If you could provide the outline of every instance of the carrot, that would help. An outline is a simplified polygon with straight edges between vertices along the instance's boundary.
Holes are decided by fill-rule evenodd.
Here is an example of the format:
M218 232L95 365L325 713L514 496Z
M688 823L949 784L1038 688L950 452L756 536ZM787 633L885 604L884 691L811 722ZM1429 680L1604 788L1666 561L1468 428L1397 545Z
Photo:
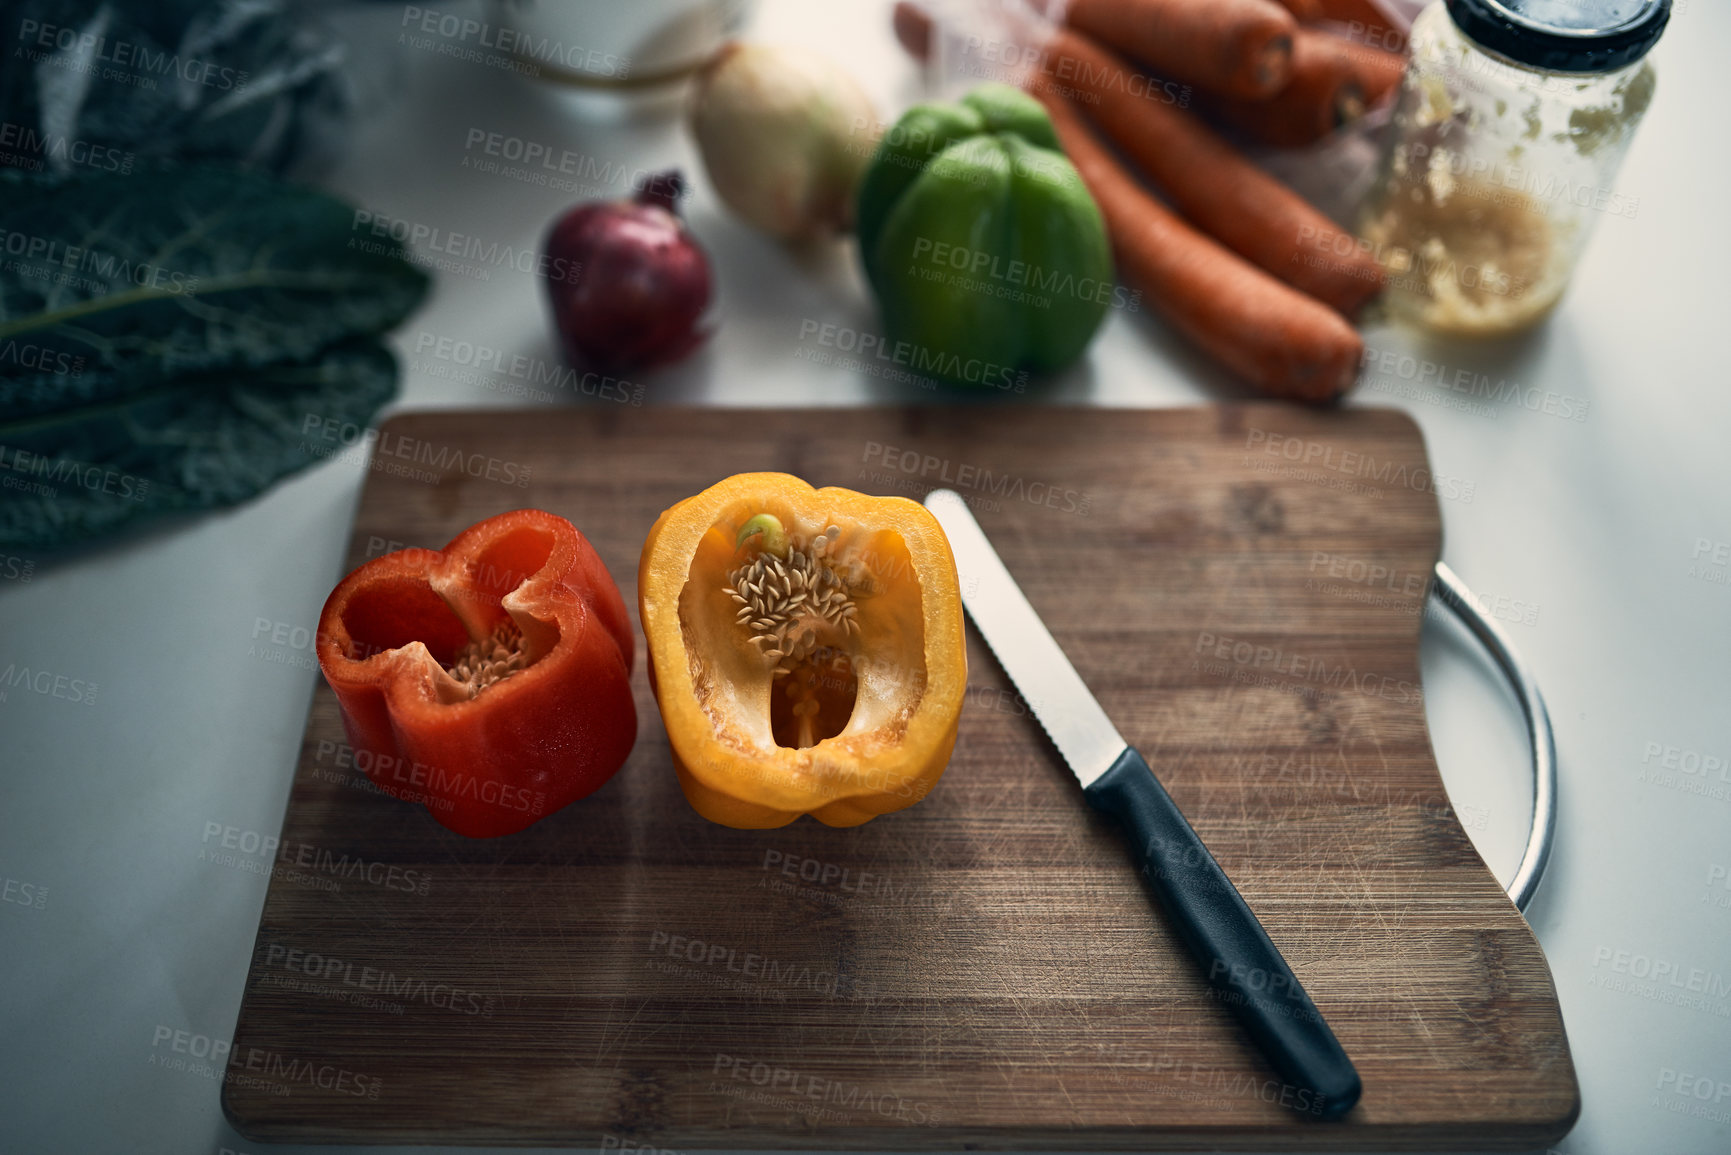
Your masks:
M933 27L930 15L920 5L903 0L894 5L892 20L894 32L899 42L907 53L916 60L925 61L930 58Z
M1164 192L1170 202L1195 225L1259 267L1349 316L1382 288L1383 272L1380 264L1303 198L1252 163L1189 113L1138 88L1124 62L1078 34L1060 29L1050 41L1045 76L1076 99L1090 120Z
M1319 302L1278 281L1196 231L1138 186L1093 134L1075 108L1041 76L1033 88L1051 115L1067 154L1097 202L1108 225L1121 276L1145 293L1154 307L1186 337L1265 393L1317 402L1332 400L1353 383L1363 351L1362 338L1340 315Z
M1305 30L1304 37L1326 37L1334 51L1343 52L1359 80L1368 107L1376 106L1401 83L1406 70L1407 59L1401 52L1391 51L1365 43L1358 43Z
M1201 102L1213 117L1257 142L1278 147L1301 147L1315 142L1360 118L1398 85L1406 64L1401 56L1313 29L1300 28L1293 41L1292 76L1287 86L1271 97L1253 101L1220 96Z
M1405 52L1407 35L1376 0L1296 0L1301 3L1315 3L1321 12L1321 18L1344 26L1344 34L1349 40L1397 53ZM1313 22L1300 17L1302 22Z
M1071 27L1168 77L1214 93L1253 99L1271 94L1285 85L1290 69L1295 21L1275 0L1071 0L1064 21Z
M1390 15L1378 0L1277 0L1302 25L1333 24L1328 30L1353 42L1400 54L1406 51L1408 36L1400 21Z
M1315 23L1325 18L1324 8L1322 0L1278 0L1282 7L1286 8L1301 25Z

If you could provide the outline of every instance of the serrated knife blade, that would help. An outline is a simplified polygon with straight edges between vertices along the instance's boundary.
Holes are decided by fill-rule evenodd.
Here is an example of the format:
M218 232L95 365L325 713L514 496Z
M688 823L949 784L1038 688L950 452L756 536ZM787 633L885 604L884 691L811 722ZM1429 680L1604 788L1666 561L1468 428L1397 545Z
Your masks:
M1127 744L1022 593L961 498L951 490L937 490L924 502L943 527L956 559L964 605L972 621L1084 789L1108 772Z
M1281 1077L1293 1087L1292 1106L1310 1117L1333 1119L1352 1109L1362 1093L1359 1075L1334 1034L1254 914L1137 751L1124 740L1029 603L959 494L942 488L929 494L924 503L943 528L954 553L965 610L1080 784L1089 803L1120 822L1142 874L1217 997L1231 1009Z

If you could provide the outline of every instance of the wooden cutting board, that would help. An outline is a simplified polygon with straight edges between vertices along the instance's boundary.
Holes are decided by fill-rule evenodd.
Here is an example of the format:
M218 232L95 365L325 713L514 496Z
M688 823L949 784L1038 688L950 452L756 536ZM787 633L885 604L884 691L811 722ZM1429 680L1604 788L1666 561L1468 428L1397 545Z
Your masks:
M1427 737L1417 650L1426 582L1440 550L1439 497L1471 498L1465 482L1431 474L1418 428L1398 411L1245 405L1158 412L992 407L791 411L636 408L404 414L385 424L351 537L349 566L403 545L438 547L474 520L531 505L571 517L594 542L633 608L640 543L660 510L735 471L781 469L821 484L914 497L945 483L965 494L1011 571L1126 738L1141 750L1280 947L1362 1073L1363 1101L1343 1122L1320 1124L1268 1068L1180 950L1109 825L1090 810L1022 702L970 628L968 695L955 756L937 789L913 808L846 830L804 819L776 831L737 831L706 823L683 801L638 650L639 739L629 763L603 790L513 837L467 841L370 786L347 752L333 697L321 680L310 714L230 1057L223 1103L249 1139L691 1148L1534 1149L1566 1134L1579 1110L1578 1088L1546 959L1451 812Z

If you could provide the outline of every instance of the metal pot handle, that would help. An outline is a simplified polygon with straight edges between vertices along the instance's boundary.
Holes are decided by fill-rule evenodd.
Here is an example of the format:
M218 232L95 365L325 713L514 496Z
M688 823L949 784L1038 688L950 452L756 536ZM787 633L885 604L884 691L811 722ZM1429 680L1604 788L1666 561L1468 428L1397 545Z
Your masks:
M1524 912L1544 873L1553 844L1557 807L1557 762L1554 736L1542 692L1501 628L1482 609L1464 582L1444 562L1438 561L1430 595L1445 605L1491 654L1520 703L1526 721L1532 754L1534 781L1534 813L1526 848L1507 892L1516 907Z

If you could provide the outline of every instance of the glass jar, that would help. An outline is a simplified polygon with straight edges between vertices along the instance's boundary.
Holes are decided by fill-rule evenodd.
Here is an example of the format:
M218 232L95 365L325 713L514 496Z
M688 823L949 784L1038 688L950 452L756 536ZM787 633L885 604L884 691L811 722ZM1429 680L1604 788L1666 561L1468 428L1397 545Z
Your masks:
M1594 223L1602 215L1634 217L1639 201L1610 187L1656 85L1652 65L1643 59L1669 20L1670 0L1437 0L1419 15L1410 34L1410 56L1374 186L1366 200L1360 231L1389 274L1385 300L1392 315L1438 333L1490 336L1519 330L1544 318L1559 301Z

